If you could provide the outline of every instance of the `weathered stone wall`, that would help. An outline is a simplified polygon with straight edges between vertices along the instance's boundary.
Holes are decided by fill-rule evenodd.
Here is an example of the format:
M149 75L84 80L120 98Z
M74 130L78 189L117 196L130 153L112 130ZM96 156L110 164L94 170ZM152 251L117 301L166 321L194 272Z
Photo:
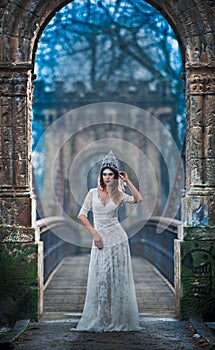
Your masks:
M189 240L179 241L180 240L175 241L175 281L177 310L179 318L190 317L197 317L202 319L205 321L214 321L215 309L215 267L214 269L215 252L214 229L210 232L212 239L208 239L208 229L189 227L185 229L189 236ZM198 233L199 239L190 239L190 233L192 237Z
M40 256L38 252L40 244L34 242L39 240L35 230L35 200L31 188L31 107L32 103L31 86L31 71L25 63L15 68L11 66L0 66L0 140L1 144L0 153L0 251L1 267L0 300L1 308L0 323L12 322L18 318L28 318L37 319L38 315L38 305L40 304L41 288L38 287L41 284L42 276L38 277L37 269Z
M214 58L210 53L204 52L196 56L197 62L187 63L186 70L187 125L186 180L186 187L185 196L183 200L183 233L181 237L184 241L176 243L176 256L177 266L175 275L177 290L178 312L181 317L189 316L200 317L207 321L215 321L215 300L214 296L215 290L215 185L215 84L215 71Z
M215 274L215 260L210 258L208 242L202 236L211 237L211 231L215 225L214 204L214 136L215 105L214 92L215 50L215 4L214 0L147 0L165 16L172 26L179 40L184 64L184 74L186 78L187 122L187 159L186 172L187 176L185 197L183 201L183 212L184 232L181 236L181 241L176 242L176 267L177 303L182 316L193 314L203 316L211 309L210 302L205 298L204 312L198 308L200 297L204 305L204 298L200 293L201 289L195 289L195 298L190 296L186 280L186 275L190 274L190 286L199 283L197 265L202 266L204 257L199 251L206 250L211 263L212 276ZM13 235L15 241L23 240L22 236L13 230L14 227L23 227L23 232L34 233L34 221L35 211L31 187L31 103L31 83L36 46L43 29L56 11L70 1L28 0L2 0L0 4L0 123L1 127L0 142L1 153L0 158L1 169L0 188L1 235L7 240ZM196 260L196 265L187 261L194 259L193 246L199 247L194 254L200 256ZM194 227L192 233L187 234L186 226ZM32 241L31 233L22 247ZM204 228L210 224L210 230L205 233ZM13 242L10 248L12 253L13 249L17 243ZM191 310L189 305L195 303ZM24 231L28 228L33 231ZM12 293L11 286L8 291Z
M213 66L205 65L190 66L187 72L187 131L186 183L186 197L184 201L184 215L183 220L186 225L198 226L199 225L215 225L215 204L214 206L215 195L214 191L215 187L215 124L215 71Z
M34 224L34 201L31 194L31 107L32 103L31 92L31 73L28 66L13 70L11 69L4 69L0 67L0 109L1 113L0 118L1 137L0 139L1 143L0 164L1 171L0 176L0 225L15 225L27 227L32 227Z

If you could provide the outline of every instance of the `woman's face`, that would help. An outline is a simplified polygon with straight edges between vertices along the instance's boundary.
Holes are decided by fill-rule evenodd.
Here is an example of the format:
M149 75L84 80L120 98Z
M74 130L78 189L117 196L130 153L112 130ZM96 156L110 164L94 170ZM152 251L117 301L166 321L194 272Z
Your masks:
M102 173L102 177L103 181L106 186L112 186L115 178L115 174L114 173L111 169L107 168L105 169L104 169Z

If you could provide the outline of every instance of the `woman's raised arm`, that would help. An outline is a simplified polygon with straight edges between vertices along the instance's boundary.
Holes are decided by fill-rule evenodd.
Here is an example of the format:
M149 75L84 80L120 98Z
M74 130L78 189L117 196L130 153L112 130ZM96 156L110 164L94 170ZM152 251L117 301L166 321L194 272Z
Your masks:
M131 191L134 198L134 202L137 203L142 201L143 199L141 195L137 189L132 183L129 179L127 173L123 171L120 171L119 174L119 176L122 180L127 185Z

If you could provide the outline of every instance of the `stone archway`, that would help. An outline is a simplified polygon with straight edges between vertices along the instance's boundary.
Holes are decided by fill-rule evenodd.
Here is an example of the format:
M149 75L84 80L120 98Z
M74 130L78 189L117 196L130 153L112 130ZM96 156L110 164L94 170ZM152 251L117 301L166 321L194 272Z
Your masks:
M205 317L209 314L214 301L212 296L215 288L214 274L215 266L215 243L214 239L215 211L214 200L215 180L214 176L215 164L215 52L215 32L214 28L215 4L213 0L199 0L183 1L147 0L151 5L155 7L166 17L175 32L180 44L184 65L184 71L187 111L187 132L186 189L183 201L183 227L180 234L180 239L176 243L176 286L178 309L178 314L182 316L189 315L199 315ZM42 290L41 282L37 276L39 252L42 248L35 227L35 208L31 182L31 119L32 97L32 79L34 79L34 59L37 43L45 26L58 10L71 1L26 0L12 1L4 0L0 6L0 83L1 155L0 161L1 173L0 183L1 239L1 250L5 259L9 256L13 257L13 263L16 267L16 259L23 252L23 260L29 273L24 279L30 280L29 288L22 284L26 294L29 298L29 307L22 313L33 318L37 316L37 292ZM205 271L209 276L205 280Z

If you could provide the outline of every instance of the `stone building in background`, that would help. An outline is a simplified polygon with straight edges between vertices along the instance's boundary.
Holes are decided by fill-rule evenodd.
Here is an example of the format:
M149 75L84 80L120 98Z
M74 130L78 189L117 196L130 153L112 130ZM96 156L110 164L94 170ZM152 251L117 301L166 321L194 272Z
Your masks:
M39 122L45 130L51 125L51 130L46 134L43 194L37 193L43 208L38 214L47 216L62 215L62 208L71 217L76 215L85 193L81 181L88 176L88 188L97 186L97 177L99 170L97 162L103 157L108 148L105 139L117 139L116 154L121 160L127 152L127 163L121 164L121 168L127 171L136 185L141 187L144 200L133 214L134 218L141 218L150 215L160 216L166 203L170 188L173 184L166 167L177 167L177 160L173 158L172 149L169 143L174 140L177 145L177 127L176 120L177 102L170 90L169 81L164 81L162 85L157 86L152 89L146 81L137 81L133 84L126 80L119 81L115 89L110 90L105 82L101 82L95 90L87 90L83 82L79 81L75 85L73 91L64 91L64 82L57 80L53 91L46 91L44 81L36 80L34 84L34 94L33 113L35 120ZM71 178L69 174L73 161L89 144L95 143L103 139L98 147L94 146L91 152L87 151L88 157L83 158L83 162L78 170L78 178ZM135 155L135 151L130 150L130 155L127 148L131 144L135 146L147 157L142 166L139 157ZM53 148L57 146L62 137L68 140L63 147L59 147L58 158L54 160ZM127 104L131 108L119 111L113 110L110 103L120 103ZM110 122L102 125L98 123L98 113L106 115ZM129 159L136 157L136 175L129 166ZM72 193L72 186L78 187L77 196L80 200L78 204ZM123 115L123 126L116 123L118 112ZM172 134L172 140L167 140L163 134L167 130ZM155 116L164 126L163 130L154 123ZM71 111L73 111L71 116L64 122L62 116ZM51 199L50 196L53 176L55 192ZM54 124L59 119L63 120L59 128L55 129ZM134 114L139 113L138 122L132 124ZM89 127L82 128L82 120L88 121ZM131 106L139 107L143 112L137 112ZM76 127L80 130L74 134L73 131ZM54 165L54 176L50 171ZM152 135L153 140L149 139L148 134ZM98 107L98 102L103 105ZM153 170L155 177L151 174ZM80 108L90 105L90 107Z

